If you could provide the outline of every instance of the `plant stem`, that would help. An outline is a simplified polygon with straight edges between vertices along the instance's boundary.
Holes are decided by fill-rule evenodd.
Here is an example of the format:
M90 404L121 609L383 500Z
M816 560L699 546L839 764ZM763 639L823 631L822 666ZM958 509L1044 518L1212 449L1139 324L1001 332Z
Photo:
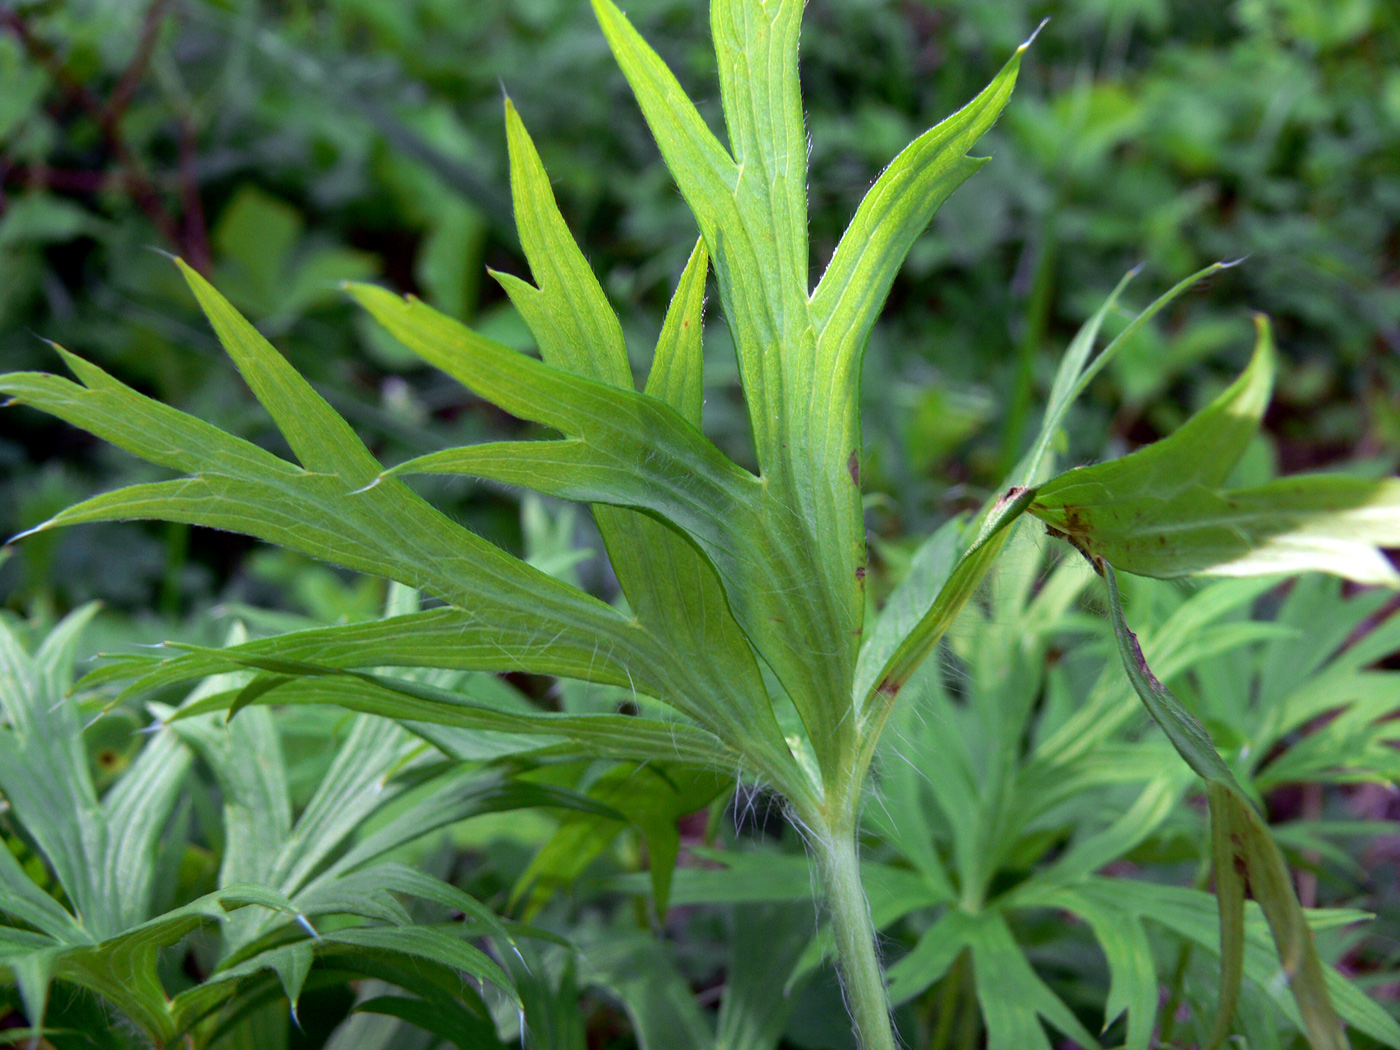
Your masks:
M854 817L848 821L825 822L813 827L813 847L821 870L835 944L837 964L859 1047L863 1050L896 1050L897 1044L891 1021L889 1002L882 971L875 949L875 931L860 876Z

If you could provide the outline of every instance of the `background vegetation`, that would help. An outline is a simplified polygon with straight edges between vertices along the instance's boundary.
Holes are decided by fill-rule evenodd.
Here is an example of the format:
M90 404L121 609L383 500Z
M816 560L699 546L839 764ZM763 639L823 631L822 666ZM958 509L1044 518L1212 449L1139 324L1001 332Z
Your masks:
M953 197L914 250L868 353L865 475L877 594L904 578L914 543L1000 477L1030 431L1060 350L1129 268L1142 262L1134 306L1214 258L1248 257L1169 309L1124 351L1075 412L1071 462L1133 447L1169 431L1237 374L1249 351L1249 308L1269 313L1284 359L1276 402L1244 467L1255 477L1346 463L1372 473L1394 473L1400 433L1400 11L1378 0L1074 0L1065 3L812 0L803 37L804 86L812 144L812 250L821 262L881 164L912 136L971 97L1047 13L1008 113L978 149L996 160ZM279 438L230 370L173 269L151 247L184 255L254 320L388 461L520 428L411 358L341 300L337 280L377 277L524 349L530 337L484 269L524 273L505 195L504 87L530 126L570 223L639 346L650 342L695 233L583 0L341 0L329 2L39 0L0 9L0 358L7 369L55 367L43 337L70 346L143 391L273 448ZM1264 746L1257 783L1301 876L1304 902L1380 912L1368 938L1339 934L1327 948L1393 1011L1398 920L1395 778L1384 689L1351 738L1319 709L1281 731L1253 711L1289 647L1242 617L1308 631L1302 599L1250 593L1217 600L1224 641L1177 664L1179 693L1235 697L1209 721L1223 747ZM256 633L300 617L324 623L379 615L382 588L234 537L175 526L93 525L26 540L0 566L0 603L36 640L59 616L94 598L104 603L77 654L170 638L220 644L236 618ZM608 827L591 868L562 866L554 816L480 817L417 849L445 875L504 908L513 885L536 887L514 908L595 949L585 970L550 969L554 999L584 995L584 1027L558 1037L618 1046L647 1031L634 978L645 952L624 931L659 923L626 879L657 846L645 833L709 799L680 790L672 811ZM698 849L747 843L795 857L801 850L774 815L728 794L679 825L688 860L677 874L666 964L710 1005L731 969L724 954L748 921L722 902L776 909L778 929L811 921L781 913L802 888L758 893L704 882ZM34 412L0 414L0 526L9 536L82 497L144 476L134 461ZM1031 672L976 711L988 738L1014 732L1030 764L1110 653L1074 598L1034 605L1050 678ZM612 593L587 517L455 481L433 487L432 498L483 535ZM1091 1032L1101 1027L1107 972L1085 932L1031 892L1006 920L1042 979ZM1019 830L979 876L991 896L1049 867L1119 799L1090 794ZM628 12L715 120L719 109L702 5L690 0L633 0ZM930 1041L979 1038L976 1011L934 1008L972 1000L967 962L903 979L909 1030ZM166 832L186 863L178 900L214 888L222 850L217 766L205 757L186 790L210 815ZM1150 926L1168 1003L1162 1036L1189 1043L1195 1010L1212 968L1187 932ZM1178 814L1105 859L1187 887L1195 877L1204 821ZM707 328L707 430L741 462L748 442L723 324ZM785 1040L799 1047L842 1046L846 1026L829 973L816 966ZM315 741L326 726L299 716L280 725L292 799L305 805L330 759ZM136 755L141 707L93 724L84 737L103 787ZM1393 616L1396 605L1366 598L1315 661L1288 665L1299 689ZM978 849L935 820L923 846L872 826L870 848L895 871L917 870L930 843L945 855ZM887 917L892 960L917 944L936 902L912 897ZM328 992L304 1009L306 1046L319 1046L350 1004ZM1187 591L1142 586L1143 626L1168 628ZM550 681L517 680L520 696L563 709L608 700L562 696ZM944 661L954 683L982 681L953 648ZM571 769L556 781L586 794L602 771ZM1019 562L1025 583L1042 579L1043 542ZM1370 643L1368 663L1395 668L1395 647ZM1251 1046L1295 1039L1259 1021ZM1012 594L987 617L1028 615Z

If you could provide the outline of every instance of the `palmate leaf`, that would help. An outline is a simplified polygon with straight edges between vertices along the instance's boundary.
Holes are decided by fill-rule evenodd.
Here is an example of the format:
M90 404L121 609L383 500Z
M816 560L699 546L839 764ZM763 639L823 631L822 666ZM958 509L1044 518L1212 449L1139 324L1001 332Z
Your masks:
M1259 315L1256 348L1249 367L1231 387L1169 437L1115 461L1071 470L1039 487L1031 512L1089 556L1099 556L1121 569L1142 575L1169 577L1198 573L1240 576L1322 570L1363 583L1400 586L1400 576L1377 548L1400 545L1400 482L1321 475L1282 478L1254 488L1224 491L1221 486L1259 424L1272 384L1275 359L1267 321Z
M864 543L859 478L861 443L858 413L860 360L869 332L904 255L944 198L978 166L965 152L994 121L1009 96L1019 63L1019 51L986 92L902 153L868 194L814 297L806 297L805 144L796 70L799 1L773 0L761 10L739 0L718 0L711 9L730 151L715 139L668 69L609 0L596 0L594 10L714 260L721 298L735 338L760 466L774 501L808 523L806 577L819 582L824 601L802 625L743 622L752 642L772 662L772 650L808 648L811 636L822 638L823 662L834 672L817 682L774 665L801 710L825 774L836 772L823 738L851 736L849 687L863 614Z
M1002 916L992 913L970 931L967 944L972 954L977 995L987 1029L987 1050L1019 1050L1037 1047L1049 1050L1051 1043L1039 1019L1045 1020L1083 1047L1096 1048L1098 1043L1066 1005L1035 973Z
M928 929L912 951L889 970L891 999L900 1003L942 977L965 949L972 956L977 1001L987 1028L987 1050L1021 1050L1026 1047L1050 1050L1051 1042L1041 1022L1042 1018L1083 1047L1096 1048L1099 1044L1065 1004L1035 973L1001 914L995 910L974 914L951 908Z
M401 895L462 913L473 931L512 945L514 937L493 911L452 885L385 857L409 842L475 814L532 805L591 805L571 793L523 785L503 793L500 774L462 766L423 783L411 773L423 746L392 721L366 716L355 718L318 787L296 822L258 820L253 811L260 807L277 814L288 810L288 780L269 711L256 707L229 724L193 714L170 723L198 749L213 769L224 794L228 848L251 848L254 856L226 859L222 875L242 869L273 888L297 919L295 926L254 917L225 924L222 961L208 981L176 997L171 1006L183 1029L225 1027L252 1013L265 998L258 976L270 970L294 1012L313 963L323 971L329 956L354 976L387 976L394 965L415 972L430 965L450 978L442 988L412 977L404 981L447 1017L461 1013L460 972L491 983L513 998L513 982L496 962L462 937L462 929L418 926L397 899ZM232 683L224 676L205 682L181 711L189 711ZM249 747L260 744L262 770L250 769ZM406 806L401 798L409 787L417 787Z
M1045 906L1062 907L1078 913L1082 901L1126 923L1133 917L1148 920L1213 953L1220 951L1219 907L1212 894L1203 891L1136 880L1093 876L1075 888L1054 890L1043 899ZM1258 906L1250 901L1245 907L1243 969L1249 980L1277 1003L1296 1025L1301 1022L1284 980L1280 980L1279 961L1264 918ZM1400 1025L1362 990L1332 969L1326 970L1326 985L1346 1022L1373 1039L1390 1046L1400 1046ZM1320 930L1350 924L1368 917L1355 911L1314 909L1307 912L1310 927Z
M262 887L249 884L224 886L220 890L101 940L75 937L63 939L32 935L24 952L0 951L0 971L8 971L18 983L29 1016L42 1023L52 981L68 982L104 997L150 1038L167 1042L182 1030L180 1007L169 999L156 973L161 952L197 929L222 922L238 909L251 905L287 914L292 911L287 901ZM8 902L0 898L0 908L8 911Z
M705 690L704 705L780 756L784 747L756 661L726 603L724 592L704 556L682 536L637 510L600 503L593 508L612 565L633 612L647 628L685 653L692 679ZM632 392L633 383L620 325L592 271L560 216L545 169L513 105L507 100L506 120L511 162L511 185L521 242L538 288L508 275L496 274L535 336L542 358L550 365ZM701 336L708 255L698 243L680 279L655 352L646 392L668 404L698 430L703 390Z
M371 286L356 286L351 293L384 326L414 352L509 412L565 432L563 441L490 443L431 454L400 465L390 472L441 472L465 474L520 485L557 497L643 509L681 529L707 557L721 580L729 607L750 642L777 674L802 716L823 769L837 766L840 740L851 731L830 697L847 693L843 662L805 659L811 637L832 637L831 607L809 565L810 541L806 525L793 508L772 497L764 482L731 462L673 408L655 398L560 371L485 339L416 300L404 300ZM772 720L756 712L745 715L744 744L757 757L766 757L762 770L794 792L803 791ZM719 710L711 714L693 703L686 711L728 739L737 739Z
M13 821L41 855L73 908L71 913L33 883L6 848L0 845L0 912L34 928L38 934L0 926L7 947L0 964L15 976L32 1022L42 1024L50 981L63 978L108 996L149 1033L168 1032L172 1023L154 970L158 951L199 925L224 916L223 905L250 903L257 890L231 890L152 920L150 913L156 869L155 844L174 806L191 756L168 731L154 735L101 800L91 779L77 702L68 696L74 647L96 608L89 605L67 616L31 657L6 623L0 626L0 786Z
M508 942L512 938L494 912L453 886L384 857L408 842L475 814L532 804L573 805L595 813L599 807L569 792L524 786L502 794L499 774L462 767L437 776L423 790L416 777L400 777L423 760L421 743L393 721L365 716L355 718L316 790L294 824L290 820L290 793L281 749L267 709L254 708L229 724L207 717L174 718L170 724L198 748L218 777L224 798L228 848L245 847L252 855L226 858L222 875L247 874L283 893L302 918L345 913L407 926L411 920L390 894L403 894L459 911L491 935ZM271 928L265 923L225 931L227 955L237 957ZM208 679L181 711L187 712L251 675L246 674ZM412 802L385 820L380 817L410 787L420 787ZM363 825L373 818L379 824L372 833L362 834ZM504 976L493 970L491 980L500 982Z
M0 925L0 968L18 984L29 1017L41 1023L52 981L95 992L148 1038L163 1046L193 1028L229 1023L248 1013L240 995L245 979L268 970L294 1008L314 957L336 952L348 959L397 958L420 970L430 963L449 972L453 996L461 994L460 973L469 973L513 994L512 983L496 963L453 930L416 927L394 894L435 903L468 916L473 930L511 943L512 936L492 911L466 894L413 868L384 860L385 854L437 828L481 812L524 805L597 806L559 789L500 791L500 775L461 769L438 778L367 836L360 829L418 779L396 782L390 776L409 765L422 745L392 721L357 718L311 801L293 824L283 753L268 711L259 708L229 727L193 717L159 729L100 801L90 785L76 700L64 696L77 635L91 610L72 615L31 658L0 623L0 652L9 672L0 685L6 720L0 735L21 738L0 773L11 817L44 854L78 851L54 869L70 899L83 901L73 915L33 884L8 849L0 849L0 910L35 930ZM189 769L192 747L214 769L225 804L225 853L218 891L158 915L150 916L154 845ZM221 928L224 963L211 979L171 998L157 965L168 947L197 930ZM50 834L65 825L43 806L61 803L79 815L81 835ZM204 682L194 699L244 684L249 672ZM300 943L286 944L288 935L306 937L328 915L341 926ZM342 927L355 918L389 925Z
M81 521L154 517L243 531L354 568L402 579L483 613L498 613L488 624L485 614L457 626L464 639L489 633L496 654L487 666L500 666L503 646L515 665L629 681L627 665L612 652L661 658L642 635L608 607L520 563L454 525L401 489L382 484L355 496L352 480L302 471L257 448L135 393L69 354L65 357L88 385L83 387L45 374L11 374L0 385L19 402L45 409L158 463L195 472L184 480L129 487L79 504L46 523L45 528ZM368 523L380 514L403 527L403 544L392 547L375 538L384 525ZM640 680L653 685L642 658L637 660Z
M941 676L925 673L912 687L899 721L890 727L887 760L882 764L879 804L869 808L866 830L874 831L922 872L939 871L950 853L961 905L930 926L915 949L889 969L892 998L908 1000L947 975L979 910L995 910L1013 919L1018 912L1046 907L1068 908L1089 922L1107 959L1112 976L1105 1016L1110 1021L1126 1010L1128 1045L1143 1050L1150 1040L1157 1006L1157 981L1142 924L1090 904L1078 911L1068 903L1094 878L1093 872L1125 855L1158 828L1178 804L1187 771L1169 750L1149 742L1105 744L1105 737L1089 730L1106 721L1110 732L1122 726L1121 699L1109 706L1094 699L1109 686L1121 697L1128 688L1114 666L1082 707L1089 720L1080 725L1077 713L1039 738L1028 756L1010 742L1015 761L1004 767L1013 787L1008 791L997 784L995 755L1008 747L1007 741L1020 741L1026 731L998 704L1023 689L997 683L1025 677L1034 696L1035 671L1018 669L1016 655L1029 646L1029 668L1040 668L1035 634L1059 629L1076 591L1093 577L1079 560L1068 562L1047 579L1032 602L1022 581L1036 579L1035 566L1017 560L1023 547L1040 554L1033 543L1015 547L995 571L986 613L974 607L950 650L965 657L966 672L957 674L962 703L946 698ZM1174 676L1222 653L1251 654L1239 647L1293 633L1286 625L1217 622L1272 587L1274 580L1216 582L1182 603L1149 639L1153 661ZM1096 815L1103 802L1090 798L1115 783L1148 782L1136 801L1092 834L1079 834L1067 842L1054 861L1028 875L1022 872L1068 833L1062 824L1090 831L1084 815L1056 817L1047 827L1057 835L1034 848L1017 840L1029 829L1046 832L1045 813L1058 807L1061 814L1076 793ZM996 869L985 871L984 857L1001 865L1013 845L1016 887L1009 892L978 893L979 883L995 886ZM1060 730L1073 728L1073 748ZM1078 661L1072 652L1061 656L1065 662Z
M1073 913L1088 923L1107 961L1110 974L1110 985L1104 1009L1105 1030L1120 1017L1126 1015L1126 1036L1122 1050L1149 1050L1158 1011L1159 985L1153 962L1153 951L1144 925L1138 916L1113 911L1070 889L1055 904Z
M628 685L684 705L690 688L684 667L634 622L599 601L520 562L448 520L394 479L377 480L381 470L348 428L271 347L196 274L184 271L242 370L304 462L305 470L131 390L91 365L63 351L82 385L44 374L16 373L0 379L0 387L18 402L42 408L151 461L190 474L181 480L134 486L88 500L56 516L40 528L85 521L151 517L241 531L339 564L421 587L476 617L458 624L458 641L470 648L475 637L485 670L529 670Z

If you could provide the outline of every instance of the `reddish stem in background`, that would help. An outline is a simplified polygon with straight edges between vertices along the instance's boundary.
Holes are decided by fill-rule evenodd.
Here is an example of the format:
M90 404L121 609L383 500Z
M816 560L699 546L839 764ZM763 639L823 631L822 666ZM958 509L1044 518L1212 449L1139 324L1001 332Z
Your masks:
M73 78L64 68L54 47L37 37L24 17L14 10L0 10L0 24L12 32L32 58L44 67L54 82L73 103L95 120L118 170L126 192L163 238L189 259L192 266L207 274L211 257L192 159L186 156L196 139L188 117L182 117L180 136L181 164L180 183L183 223L169 210L144 166L125 140L120 123L145 77L172 0L153 0L144 17L136 50L105 104L89 87ZM106 173L55 172L32 168L15 170L44 185L72 192L97 192L106 181ZM6 172L6 182L14 176Z
M193 119L186 113L181 115L179 142L180 166L180 185L184 224L183 228L185 256L190 265L203 275L208 276L212 270L212 260L206 223L200 195L195 164L197 157L198 139Z
M99 122L105 127L114 127L128 108L145 76L159 36L159 32L171 0L153 0L144 17L141 32L135 53L123 72L106 104L98 115Z
M6 185L31 186L40 186L75 194L93 194L101 192L111 180L107 172L52 168L44 166L14 165L3 168L3 180Z

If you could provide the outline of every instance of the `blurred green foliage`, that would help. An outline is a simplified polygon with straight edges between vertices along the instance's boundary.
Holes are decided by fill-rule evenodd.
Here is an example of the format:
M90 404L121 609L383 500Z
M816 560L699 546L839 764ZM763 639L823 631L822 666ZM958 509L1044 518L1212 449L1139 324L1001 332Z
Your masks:
M1116 452L1167 432L1216 393L1247 358L1250 307L1269 313L1285 360L1265 442L1246 458L1251 479L1355 457L1393 471L1400 419L1400 5L1373 0L810 0L802 44L812 155L812 245L818 271L879 167L915 134L971 97L1045 15L1052 19L1029 53L1013 103L980 149L996 161L956 193L912 252L866 358L866 464L876 595L903 576L913 543L950 510L978 499L1027 436L1064 343L1132 265L1145 264L1130 309L1212 259L1248 258L1161 315L1116 361L1075 411L1070 461ZM530 337L484 270L524 271L508 209L502 92L511 94L538 143L567 217L640 351L648 347L696 234L584 0L6 0L0 7L0 355L4 370L58 365L42 338L67 344L141 390L272 448L281 440L233 373L160 250L183 254L263 328L387 461L522 428L408 357L342 301L339 280L378 278L521 348ZM175 526L96 525L30 538L0 565L0 604L45 621L94 597L113 608L94 623L92 647L162 637L217 644L220 627L187 615L217 602L256 628L286 629L288 611L328 622L369 618L385 598L379 585L231 537ZM1284 845L1310 868L1314 901L1396 913L1393 845L1370 850L1370 882L1334 837L1375 832L1354 818L1395 819L1396 802L1381 784L1323 792L1270 771L1323 780L1302 728L1276 751L1258 753L1257 787L1291 823ZM36 412L0 413L0 528L9 536L96 491L135 481L146 468ZM465 876L484 899L533 885L548 923L585 942L596 906L570 912L535 850L561 835L513 816L470 836L459 828L441 864L477 849ZM606 590L600 559L585 555L587 516L551 518L478 486L442 481L432 498L479 533L528 554L543 530L586 583ZM716 124L719 98L700 0L629 0L628 13ZM1098 1011L1104 975L1085 928L1067 929L1057 920L1017 916L1019 942L1073 1007ZM1179 685L1240 757L1262 733L1250 690L1255 667L1214 655ZM726 331L708 326L706 427L727 452L747 462L748 433ZM598 933L592 971L540 970L557 988L540 1001L563 1006L557 1046L579 1046L578 988L610 988L630 1011L624 951ZM714 987L724 931L680 894L669 923L687 985ZM796 1047L843 1045L846 1022L829 972L808 989L785 1038ZM1196 814L1165 828L1123 864L1193 876L1203 830ZM598 849L576 859L593 874L639 869L646 838L597 821ZM1068 637L1093 633L1068 612L1047 657L1047 676L1088 681L1101 656ZM1213 968L1170 940L1156 946L1181 1002L1209 1001ZM121 709L90 728L102 788L136 753ZM1067 821L1005 861L1015 879L1065 845L1077 824ZM1351 955L1366 980L1391 980L1394 950L1375 938ZM589 1034L626 1046L626 1023L590 990ZM1323 742L1364 751L1380 723L1337 722ZM289 715L281 723L289 751L309 750L324 726ZM1185 600L1167 584L1142 588L1157 625ZM602 771L567 768L571 788L608 787ZM1238 703L1210 706L1207 686L1236 683ZM916 912L895 935L912 946L929 915ZM615 702L551 689L544 703ZM308 796L320 770L296 770L292 787ZM378 1046L358 1028L335 1046ZM159 626L132 628L122 616L159 617Z
M1215 258L1249 257L1163 317L1123 353L1071 428L1074 459L1157 437L1214 393L1246 353L1249 306L1270 313L1288 363L1270 425L1273 457L1289 469L1392 452L1400 435L1400 9L1379 0L1069 0L1065 2L824 0L809 9L802 56L812 153L813 250L819 267L882 161L933 119L966 101L1047 14L1009 114L983 145L997 160L955 195L913 251L870 349L866 386L872 525L889 539L924 529L956 501L978 493L1017 450L1059 348L1128 267L1145 262L1141 297ZM0 356L8 369L56 365L38 336L66 344L155 395L257 440L277 441L194 317L192 302L150 247L182 253L248 311L389 460L516 426L420 368L343 306L336 282L376 276L519 346L530 338L483 269L523 270L506 206L502 91L510 92L540 144L562 206L640 348L647 344L695 234L583 0L152 0L20 0L0 12L0 267ZM276 598L243 561L244 545L176 529L103 525L28 544L0 572L0 601L63 608L95 596L125 608L187 609L218 597ZM12 532L93 491L131 478L137 467L30 413L0 418L0 527ZM629 12L716 122L719 110L701 5L688 0L633 0ZM747 435L724 329L710 326L707 425L726 450L743 458ZM516 516L503 499L457 488L434 493L485 534L518 549Z

